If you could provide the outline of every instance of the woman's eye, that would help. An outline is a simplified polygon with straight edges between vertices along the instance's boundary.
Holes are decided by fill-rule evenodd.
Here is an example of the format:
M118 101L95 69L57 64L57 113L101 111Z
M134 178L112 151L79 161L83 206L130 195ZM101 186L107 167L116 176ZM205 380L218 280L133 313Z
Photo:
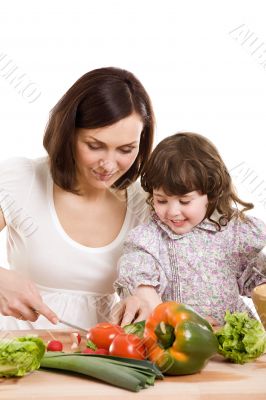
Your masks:
M165 204L168 202L165 200L157 200L157 203L160 204Z
M103 147L101 146L96 144L88 143L87 144L88 148L91 150L99 150ZM128 148L122 148L118 150L123 154L127 154L132 152L134 148L132 147Z
M180 204L185 205L187 205L191 202L189 201L184 201L180 200Z
M101 148L100 146L88 143L87 142L87 147L88 145L89 149L93 150L97 150Z
M123 154L128 154L132 152L134 148L131 147L131 148L122 149L121 147L120 152Z

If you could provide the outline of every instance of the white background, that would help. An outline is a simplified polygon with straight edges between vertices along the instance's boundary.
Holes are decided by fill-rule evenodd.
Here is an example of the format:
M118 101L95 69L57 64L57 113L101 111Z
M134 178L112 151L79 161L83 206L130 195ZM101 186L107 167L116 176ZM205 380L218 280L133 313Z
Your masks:
M0 160L15 156L37 157L45 154L42 145L42 138L49 111L69 87L83 74L92 69L104 66L116 66L130 70L140 79L152 98L157 119L156 142L169 135L181 130L198 132L208 137L216 144L233 175L239 193L244 199L255 204L254 214L266 220L266 175L264 139L266 124L266 32L264 1L213 1L141 0L47 1L10 1L0 2L0 58L6 55L0 64L0 99L1 125ZM27 92L21 95L7 77L8 69L17 66L15 74L25 73L28 80L33 83L42 95L34 102L30 103ZM3 234L0 245L0 262L5 265ZM9 67L1 71L6 59L10 60Z

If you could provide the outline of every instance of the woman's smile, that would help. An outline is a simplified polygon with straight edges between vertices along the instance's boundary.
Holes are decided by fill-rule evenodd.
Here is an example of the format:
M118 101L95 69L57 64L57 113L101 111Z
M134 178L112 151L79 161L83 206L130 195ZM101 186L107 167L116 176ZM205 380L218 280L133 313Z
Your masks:
M117 172L117 171L109 173L105 173L96 171L92 169L91 171L94 176L97 180L104 181L109 181Z

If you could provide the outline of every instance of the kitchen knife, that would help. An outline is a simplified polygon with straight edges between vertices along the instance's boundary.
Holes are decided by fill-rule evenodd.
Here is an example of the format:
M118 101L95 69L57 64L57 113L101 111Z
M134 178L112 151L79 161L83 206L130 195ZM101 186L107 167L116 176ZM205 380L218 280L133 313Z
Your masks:
M88 333L88 330L87 330L83 328L68 322L61 319L59 319L59 322L65 325L75 329L83 332Z

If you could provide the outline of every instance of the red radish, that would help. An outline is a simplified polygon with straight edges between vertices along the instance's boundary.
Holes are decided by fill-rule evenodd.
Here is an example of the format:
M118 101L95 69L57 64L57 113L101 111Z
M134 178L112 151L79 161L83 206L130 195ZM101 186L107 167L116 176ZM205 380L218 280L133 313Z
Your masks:
M71 350L77 350L79 347L77 343L73 343L71 346Z
M110 353L105 349L98 349L94 350L90 348L86 348L81 352L84 354L92 354L103 355L107 355Z
M78 345L79 345L81 341L81 337L79 333L77 332L73 332L70 334L72 342L77 344Z
M108 355L109 353L109 351L105 349L100 349L102 348L98 349L95 350L95 354L102 355Z
M47 351L62 351L63 349L63 345L61 341L57 340L51 340L50 342L49 340L47 347Z
M82 352L82 354L95 354L95 350L94 350L90 348L85 348Z

